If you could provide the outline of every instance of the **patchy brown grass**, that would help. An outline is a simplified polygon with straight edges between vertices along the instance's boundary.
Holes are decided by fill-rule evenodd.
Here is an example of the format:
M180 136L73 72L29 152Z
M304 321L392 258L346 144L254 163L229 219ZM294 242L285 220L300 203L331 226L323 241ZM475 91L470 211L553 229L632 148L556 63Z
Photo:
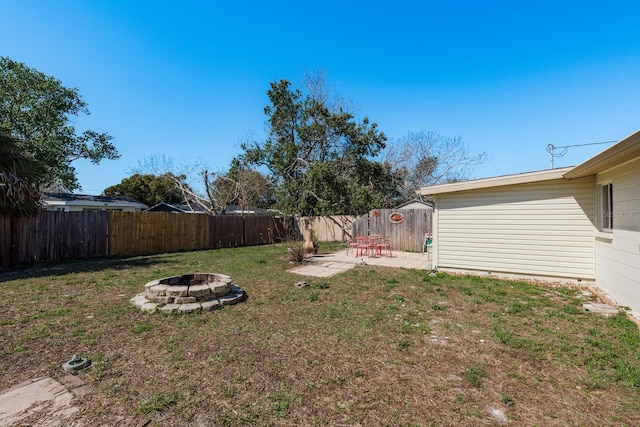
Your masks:
M265 246L114 260L80 262L34 267L0 279L0 390L30 378L44 376L63 377L61 366L73 353L93 359L93 367L78 374L92 389L91 393L75 400L85 425L344 425L465 426L500 425L490 412L495 409L503 411L512 426L611 426L640 425L640 338L637 327L622 314L608 318L581 311L585 298L575 289L480 278L429 274L424 271L362 267L328 279L305 278L312 286L300 289L292 285L302 277L285 272L289 266L286 246ZM147 315L127 302L151 279L193 272L228 273L250 296L246 302L211 312L183 316Z

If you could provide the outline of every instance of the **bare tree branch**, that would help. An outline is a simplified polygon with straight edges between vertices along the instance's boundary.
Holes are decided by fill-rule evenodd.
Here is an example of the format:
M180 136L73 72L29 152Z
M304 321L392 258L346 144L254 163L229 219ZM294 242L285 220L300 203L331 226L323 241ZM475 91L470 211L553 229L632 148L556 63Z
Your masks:
M486 154L483 152L479 154L472 154L468 145L461 137L446 137L433 132L419 131L421 132L410 132L394 143L388 145L384 158L384 162L390 165L393 170L398 171L404 176L403 193L407 199L414 197L415 190L422 186L465 180L470 178L475 168L486 160Z

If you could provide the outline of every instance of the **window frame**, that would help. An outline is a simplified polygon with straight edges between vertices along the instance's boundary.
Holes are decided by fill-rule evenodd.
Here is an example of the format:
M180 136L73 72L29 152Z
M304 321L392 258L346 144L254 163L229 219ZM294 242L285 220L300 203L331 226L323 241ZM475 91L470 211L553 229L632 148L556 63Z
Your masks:
M613 194L613 182L609 182L601 185L600 197L601 207L600 211L601 213L601 230L610 232L613 231L614 224L613 219L614 215Z

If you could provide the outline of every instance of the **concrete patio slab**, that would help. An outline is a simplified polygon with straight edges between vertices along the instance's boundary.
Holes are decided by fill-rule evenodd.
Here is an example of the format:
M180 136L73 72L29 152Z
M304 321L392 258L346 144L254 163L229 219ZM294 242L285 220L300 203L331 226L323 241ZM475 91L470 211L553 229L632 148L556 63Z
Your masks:
M296 267L287 271L297 274L316 277L330 277L353 268L357 265L376 265L394 268L406 268L428 270L432 270L431 254L423 253L401 252L393 252L393 256L366 257L355 257L352 250L348 255L346 249L335 253L312 256L307 265Z
M78 411L77 407L72 406L71 401L74 395L63 385L51 378L46 377L26 381L18 384L6 390L0 391L0 426L29 425L21 422L27 418L39 414L44 414L38 421L38 425L51 427L77 425L70 422L70 418Z

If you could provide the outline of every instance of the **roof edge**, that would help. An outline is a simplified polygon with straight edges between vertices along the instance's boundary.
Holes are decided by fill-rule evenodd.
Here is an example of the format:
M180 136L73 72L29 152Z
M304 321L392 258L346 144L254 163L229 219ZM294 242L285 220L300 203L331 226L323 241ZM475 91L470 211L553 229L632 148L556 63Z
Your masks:
M616 166L622 163L632 157L640 156L640 129L620 141L573 168L564 175L565 178L570 179L583 177L593 175Z
M439 194L488 188L510 185L530 183L558 179L562 179L566 173L570 171L573 167L560 168L494 177L430 186L420 188L416 193L423 196L435 195Z

